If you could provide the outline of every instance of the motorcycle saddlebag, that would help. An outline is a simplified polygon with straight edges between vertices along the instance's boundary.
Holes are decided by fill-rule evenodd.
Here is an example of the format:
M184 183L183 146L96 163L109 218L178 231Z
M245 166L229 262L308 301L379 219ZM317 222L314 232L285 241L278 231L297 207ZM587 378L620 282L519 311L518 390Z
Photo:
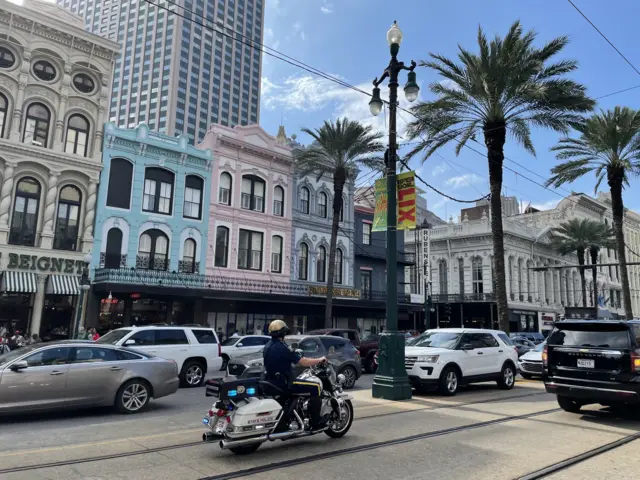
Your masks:
M225 381L221 379L212 379L207 381L205 385L206 387L205 395L208 397L216 397L221 400L232 400L236 401L243 400L249 397L253 397L259 395L259 386L257 378L247 378L242 380Z

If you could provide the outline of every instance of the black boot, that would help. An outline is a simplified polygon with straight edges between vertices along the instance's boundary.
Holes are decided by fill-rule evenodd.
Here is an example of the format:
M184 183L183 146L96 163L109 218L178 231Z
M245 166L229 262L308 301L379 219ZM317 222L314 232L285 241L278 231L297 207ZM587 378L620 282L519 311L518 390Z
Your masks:
M321 412L322 402L320 397L312 397L309 401L308 406L310 417L310 430L314 431L323 429L326 425L326 421L323 417L322 419L320 414Z

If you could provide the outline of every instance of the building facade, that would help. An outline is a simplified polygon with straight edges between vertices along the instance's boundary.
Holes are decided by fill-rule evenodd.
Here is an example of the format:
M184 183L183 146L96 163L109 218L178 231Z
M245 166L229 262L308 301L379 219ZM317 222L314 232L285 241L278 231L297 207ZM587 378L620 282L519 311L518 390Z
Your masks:
M192 319L196 314L194 309L200 308L195 299L174 295L165 288L177 283L192 285L195 277L205 272L210 215L209 204L213 158L211 150L200 150L188 145L187 136L171 137L153 132L143 123L134 129L118 129L111 123L106 123L103 156L104 169L101 174L92 264L96 266L94 278L93 317L99 319L97 327L104 331L124 326L160 323L185 323L184 319Z
M159 0L153 5L142 0L123 1L115 0L57 0L57 4L84 18L84 25L87 30L118 42L121 46L121 55L116 61L113 78L113 86L108 118L119 127L132 128L143 121L153 130L171 135L186 134L192 142L202 140L210 123L218 123L226 126L259 124L261 64L261 49L252 47L253 42L262 43L264 34L264 0L207 0L203 1L181 0L174 2Z
M94 224L97 188L101 165L102 122L106 118L113 62L119 49L115 43L86 32L80 19L50 3L26 0L22 6L0 0L0 30L5 33L0 39L0 267L2 274L0 305L0 325L12 330L23 330L51 339L68 337L79 295L78 283L86 254L94 248Z

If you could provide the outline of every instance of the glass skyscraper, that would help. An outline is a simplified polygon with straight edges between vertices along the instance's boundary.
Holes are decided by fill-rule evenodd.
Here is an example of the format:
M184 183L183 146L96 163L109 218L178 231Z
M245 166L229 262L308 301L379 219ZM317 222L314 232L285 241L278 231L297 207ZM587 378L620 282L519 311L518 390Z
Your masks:
M201 141L209 124L217 122L227 126L259 124L261 64L262 57L260 49L252 47L253 42L263 43L264 0L174 0L175 5L165 0L150 0L155 6L143 0L56 0L58 5L84 18L87 30L118 42L121 46L121 54L115 64L109 113L109 120L120 127L131 128L144 121L153 130L171 135L185 133L193 140Z

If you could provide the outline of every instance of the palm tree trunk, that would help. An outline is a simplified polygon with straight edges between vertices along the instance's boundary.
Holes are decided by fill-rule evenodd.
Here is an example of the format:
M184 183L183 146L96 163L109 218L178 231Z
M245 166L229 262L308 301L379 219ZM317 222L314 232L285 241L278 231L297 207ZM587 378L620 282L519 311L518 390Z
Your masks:
M629 281L626 260L626 247L623 228L624 206L622 196L622 186L623 176L614 172L608 174L608 181L611 193L614 233L616 238L618 257L620 265L620 272L623 294L623 300L626 320L633 320L633 312L631 302Z
M598 300L597 279L597 267L598 247L590 247L590 253L592 266L593 290L593 298L594 306L596 309L596 319L597 317Z
M490 190L491 225L493 241L494 262L495 268L494 274L499 328L505 332L509 333L509 320L507 302L504 248L501 199L503 175L503 164L504 158L503 149L506 137L506 128L504 124L484 124L484 131L485 142L487 149Z
M335 260L337 245L337 236L339 227L340 213L343 201L343 191L346 180L346 172L340 169L334 173L334 193L332 205L333 214L330 244L328 273L327 286L327 292L325 316L325 328L332 328L332 306L335 270Z
M584 266L585 262L585 253L584 249L577 249L578 262L580 266L579 273L581 281L582 297L582 304L585 309L587 306L587 292L585 276L585 270Z

